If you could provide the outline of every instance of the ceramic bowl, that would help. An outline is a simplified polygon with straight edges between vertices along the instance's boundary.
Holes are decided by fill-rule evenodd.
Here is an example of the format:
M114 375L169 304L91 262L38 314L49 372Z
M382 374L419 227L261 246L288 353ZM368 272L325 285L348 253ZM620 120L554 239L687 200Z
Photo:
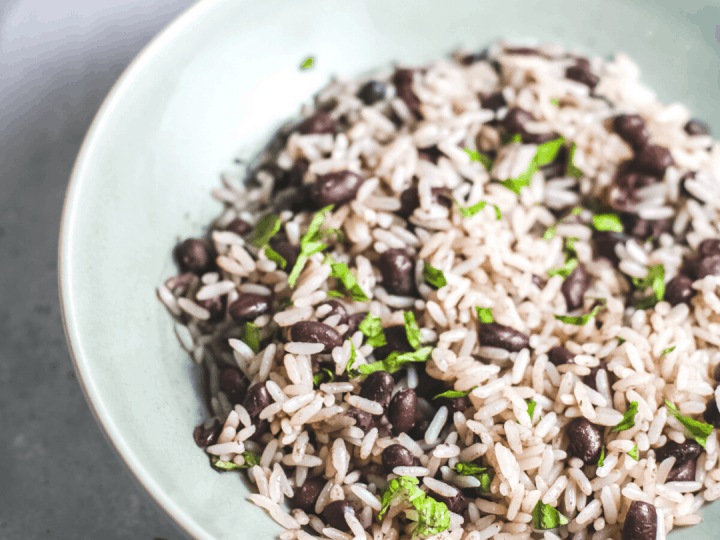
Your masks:
M67 195L61 237L60 283L66 331L78 374L89 403L112 444L142 485L190 536L206 540L272 539L280 530L261 510L246 502L248 490L240 474L217 474L191 439L192 428L205 418L198 392L198 374L176 342L170 318L155 297L154 287L174 271L170 250L179 237L197 236L221 208L208 194L219 182L219 174L236 156L253 157L270 135L334 75L356 76L398 61L408 65L436 59L461 45L480 47L500 38L556 41L595 56L625 51L640 64L643 79L666 101L682 101L699 117L720 129L716 23L720 20L718 8L699 1L591 1L455 0L449 2L414 0L263 0L203 0L183 14L148 45L114 87L90 128L75 166ZM720 524L720 504L705 510L705 524L673 535L677 539L711 540ZM310 54L316 59L313 69L301 71L298 65Z

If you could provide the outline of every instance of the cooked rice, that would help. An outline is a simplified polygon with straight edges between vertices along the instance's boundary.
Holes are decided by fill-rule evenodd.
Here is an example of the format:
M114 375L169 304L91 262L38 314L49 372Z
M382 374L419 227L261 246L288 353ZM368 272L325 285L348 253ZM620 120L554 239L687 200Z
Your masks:
M282 540L319 538L300 529L306 525L329 540L404 540L412 537L402 502L395 501L381 521L377 519L386 485L394 476L417 477L428 497L447 502L464 497L468 509L449 512L449 527L437 540L543 539L619 540L632 500L656 505L658 540L676 527L700 523L703 503L720 499L720 471L717 433L710 433L691 477L674 478L679 464L673 454L659 462L658 451L668 443L686 444L692 437L664 404L668 399L684 414L702 422L706 408L720 404L713 373L720 362L720 277L712 275L693 281L691 302L672 306L667 300L641 310L631 284L662 263L665 284L680 273L703 240L720 237L720 145L705 135L690 136L683 128L690 116L682 105L663 105L638 82L638 69L625 55L589 64L600 80L594 89L563 76L574 56L551 44L524 55L500 43L474 62L464 62L461 51L413 72L411 88L399 88L390 72L376 76L389 89L386 98L367 106L356 96L367 80L335 79L302 114L306 119L319 110L328 111L344 133L301 133L292 126L283 132L262 163L248 171L256 185L248 189L227 178L212 194L226 205L208 236L216 253L216 267L195 277L188 273L169 279L157 288L157 296L175 320L175 332L194 362L202 365L208 402L217 421L197 428L218 431L204 447L209 456L244 467L259 493L249 497L285 529ZM377 348L327 301L341 287L325 255L346 264L369 301L342 300L348 315L374 312L386 327L404 324L403 311L413 311L423 344L434 346L426 363L406 364L393 394L409 389L419 395L416 414L427 422L422 429L398 433L379 420L389 409L361 393L364 377L347 374L376 361ZM320 175L349 169L366 179L351 201L328 212L324 228L340 230L345 240L322 237L329 247L311 256L294 287L270 254L229 228L237 217L252 226L278 206L281 236L298 249L315 210L294 211L302 195L298 185L275 185L301 163L298 180L309 185ZM610 125L617 114L640 114L653 142L668 148L674 160L662 179L634 191L635 206L624 215L639 227L667 223L652 241L628 234L599 259L591 212L598 203L610 214L614 181L633 152ZM580 179L539 169L518 195L496 182L522 174L536 153L536 144L500 143L504 121L513 106L535 115L525 126L526 134L559 134L576 144L574 163L584 173ZM547 271L563 266L568 238L575 238L574 253L587 270L585 301L579 309L569 309L562 275L545 278ZM603 440L603 464L587 463L575 456L566 430L576 421L594 423ZM495 322L528 335L527 344L514 349L478 339L476 307L492 308ZM401 249L411 258L412 293L395 294L384 280L380 254ZM240 402L228 372L240 368L237 377L266 386L268 402ZM322 338L292 335L291 326L303 321L322 321L343 339L328 348ZM570 522L551 531L535 531L532 514L537 504L554 506ZM284 503L317 476L323 488L307 510L284 511ZM258 295L271 305L269 312L239 317L230 308L244 295ZM383 469L383 451L396 443L406 447L418 462ZM456 473L458 462L481 464L490 474L490 493L481 493L478 477ZM323 512L329 503L345 499L355 506L342 522L331 522ZM606 302L586 325L559 322L555 315L585 315L599 297ZM445 204L437 189L444 189L463 209L484 201L489 205L469 218ZM438 289L424 281L425 264L441 270L448 284ZM462 404L434 400L438 387L468 394ZM490 171L470 159L464 149L497 156ZM631 402L638 403L633 427L615 432ZM401 194L416 185L418 207L402 218L406 200ZM253 348L244 331L245 321L256 325L262 347ZM479 97L501 92L499 109L482 109ZM552 348L560 345L575 357L572 363L556 364ZM258 464L247 462L247 452L258 453ZM555 238L542 238L551 226Z

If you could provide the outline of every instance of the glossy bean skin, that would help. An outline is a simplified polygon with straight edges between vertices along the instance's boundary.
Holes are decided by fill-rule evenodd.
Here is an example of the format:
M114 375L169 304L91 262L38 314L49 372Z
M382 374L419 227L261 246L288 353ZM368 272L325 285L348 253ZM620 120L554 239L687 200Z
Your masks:
M312 187L312 196L313 200L318 207L324 207L330 205L340 206L354 200L358 191L364 182L364 178L357 174L348 170L337 171L318 176Z
M583 377L583 383L592 389L597 391L597 374L600 370L604 370L610 377L610 373L607 369L607 365L605 361L601 360L599 365L592 368L590 374Z
M348 321L348 313L346 308L344 304L336 300L330 300L322 305L327 305L331 307L331 311L324 315L324 319L338 315L340 318L338 324L346 324Z
M319 495L326 483L326 481L321 477L315 477L313 478L307 478L302 486L294 490L295 496L290 500L292 508L299 508L305 511L311 511L314 507Z
M720 255L713 255L702 258L698 266L698 278L701 279L708 276L713 275L720 275Z
M330 353L334 347L342 346L342 337L333 327L317 321L301 321L292 325L290 332L291 339L295 342L324 344L324 349L320 352L325 353Z
M406 433L414 427L416 421L417 403L417 395L413 389L408 388L400 391L393 396L388 407L388 415L392 428L393 434L397 435L401 433Z
M399 353L411 352L414 350L407 338L407 334L404 325L394 325L384 328L384 334L387 342L386 344L375 349L374 354L375 358L379 360L384 360L391 352L401 352Z
M249 223L239 218L233 220L226 226L226 230L234 233L240 236L245 236L249 234L253 231L253 226Z
M657 535L657 512L654 506L648 503L636 500L632 502L628 511L626 517L622 532L622 540L655 540Z
M271 397L264 383L258 382L248 388L245 404L245 408L250 416L255 422L262 410L271 404Z
M551 363L552 363L556 366L564 365L565 364L574 363L575 354L571 353L568 349L560 346L557 346L550 349L548 353L548 357Z
M242 403L247 393L248 385L248 380L238 367L232 366L224 368L220 373L219 380L220 391L223 391L229 400L233 405Z
M357 94L358 98L366 105L371 105L384 99L386 92L386 86L383 82L375 80L370 80L361 87Z
M698 255L702 258L709 257L715 255L720 255L720 239L706 239L701 242L698 246Z
M439 501L445 503L449 510L454 513L462 516L469 506L469 502L460 490L458 490L458 494L453 497L439 496L432 495Z
M619 258L615 251L615 247L619 244L625 244L628 239L625 234L612 231L593 231L594 254L595 258L603 258L608 260L616 267L619 263Z
M197 275L202 275L213 268L215 255L214 250L210 242L204 239L196 238L188 238L176 246L174 252L175 259L178 266L182 272L190 272Z
M603 443L602 436L600 429L582 416L571 421L566 427L566 434L569 440L568 451L568 455L581 459L586 465L597 464Z
M219 419L215 418L212 425L207 428L202 424L194 428L193 437L195 442L198 447L205 448L216 443L221 432L223 425Z
M395 385L395 381L391 374L385 371L376 371L369 375L361 385L360 396L378 403L385 408L389 405L391 398L393 389Z
M692 119L686 123L684 127L685 132L692 136L705 135L711 135L711 131L707 123L704 122L697 119Z
M401 207L396 213L406 219L413 214L416 209L420 207L419 193L417 187L411 187L403 191L400 196ZM431 199L433 204L438 204L450 208L452 204L452 191L445 187L431 188Z
M568 311L572 311L581 308L584 303L584 296L589 286L589 275L584 264L579 263L575 269L565 279L561 287L561 291L565 299Z
M378 265L383 279L382 283L388 293L400 296L409 296L415 294L414 261L405 249L387 249L381 256Z
M628 114L616 116L613 121L613 129L618 135L634 149L639 149L648 144L650 140L650 134L647 129L645 120L642 116L635 114Z
M350 529L345 518L345 514L348 513L357 518L356 511L353 504L349 501L345 500L337 500L326 505L323 511L323 516L328 524L332 527L344 532L350 531Z
M347 337L351 337L354 333L358 331L360 325L367 316L369 312L360 312L349 315L347 322L348 328L345 335Z
M662 447L655 451L657 463L660 463L669 457L676 457L676 463L683 462L689 460L694 460L699 457L703 450L699 443L691 439L686 439L686 441L682 443L678 443L674 441L669 441Z
M526 335L510 327L498 324L499 323L480 323L478 326L478 334L481 345L500 348L513 352L517 352L529 346L529 337Z
M338 125L337 120L336 121L328 111L318 111L317 113L303 121L298 127L298 131L303 134L332 134L336 133Z
M270 309L270 297L254 293L241 293L236 301L231 304L228 309L230 315L235 322L242 322L252 320L263 314L267 313Z
M359 428L366 434L372 429L374 421L372 415L369 413L360 409L354 407L350 407L346 412L345 415L356 420L355 426Z
M674 465L668 474L665 482L682 481L694 481L696 473L696 460L688 460Z
M384 449L381 456L383 466L388 474L392 473L393 469L400 466L404 467L415 466L418 460L407 448L399 444L393 444Z
M293 270L301 251L300 247L292 244L292 243L285 239L272 239L270 242L270 247L282 257L286 261L286 265L284 269L288 274Z
M666 285L666 290L664 299L673 306L675 306L681 303L689 303L695 292L692 286L693 281L689 277L682 274L679 274L671 279Z
M634 163L639 170L655 176L659 178L663 177L667 168L675 164L674 160L668 149L659 145L649 144L644 146L636 152Z
M409 69L397 69L393 76L392 81L396 89L396 94L405 104L413 115L417 118L422 118L421 103L419 99L412 88L415 70Z
M482 94L480 97L481 106L483 109L487 109L495 111L507 105L507 103L502 93L500 92L489 94Z
M565 73L565 77L585 85L587 85L592 91L599 82L599 77L592 73L589 62L585 58L576 59L576 65L568 67Z
M708 401L706 405L706 409L703 415L705 422L712 425L715 429L720 429L720 412L718 409L716 399L712 396Z

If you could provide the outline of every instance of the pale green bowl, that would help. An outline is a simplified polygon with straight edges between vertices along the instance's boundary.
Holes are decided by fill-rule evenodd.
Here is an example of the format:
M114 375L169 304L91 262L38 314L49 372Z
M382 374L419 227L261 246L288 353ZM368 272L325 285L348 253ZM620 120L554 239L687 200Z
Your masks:
M272 539L280 530L262 511L245 501L248 491L239 474L216 474L191 438L192 428L205 418L198 396L197 374L175 340L170 319L155 297L154 287L173 272L170 251L177 238L198 234L221 207L208 194L219 183L219 174L239 152L251 157L274 131L335 74L354 76L396 61L410 64L432 60L463 44L477 47L502 37L555 41L595 54L627 51L641 65L644 81L654 87L663 100L684 102L701 118L720 128L717 45L714 25L720 21L720 10L699 1L538 1L302 0L206 0L195 5L164 30L129 67L104 103L87 136L75 166L67 196L61 236L60 282L66 330L76 369L91 407L119 454L146 489L191 536L204 539ZM705 511L705 524L673 536L678 540L718 538L720 504ZM298 65L309 55L316 56L315 68L301 72Z

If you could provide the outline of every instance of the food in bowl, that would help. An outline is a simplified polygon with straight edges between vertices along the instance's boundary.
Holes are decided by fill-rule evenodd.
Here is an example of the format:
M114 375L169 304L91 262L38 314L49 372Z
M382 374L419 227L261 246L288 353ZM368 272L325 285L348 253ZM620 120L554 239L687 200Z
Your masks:
M174 250L180 271L157 289L173 318L183 346L201 367L211 419L194 429L194 438L218 471L246 470L257 491L249 497L286 529L281 539L392 539L431 536L461 540L546 538L656 540L674 528L700 522L702 504L720 498L718 452L720 353L719 147L707 127L680 105L663 105L639 81L638 68L622 53L611 61L591 60L555 45L527 48L500 43L479 54L461 52L419 68L400 68L362 80L338 79L321 91L300 122L283 130L243 185L226 179L213 195L226 206L204 237L182 240Z

